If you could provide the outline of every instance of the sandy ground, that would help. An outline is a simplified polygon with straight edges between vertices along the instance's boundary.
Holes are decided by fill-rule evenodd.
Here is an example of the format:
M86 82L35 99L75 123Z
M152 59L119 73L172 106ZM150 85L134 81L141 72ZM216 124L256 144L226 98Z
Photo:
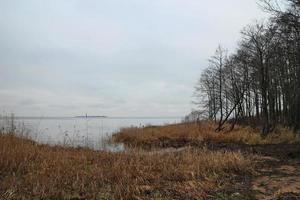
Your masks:
M263 157L261 161L263 163L262 168L257 168L258 175L252 182L252 189L255 193L255 198L259 200L272 200L276 199L289 200L300 199L300 159L285 159L283 160L272 157Z

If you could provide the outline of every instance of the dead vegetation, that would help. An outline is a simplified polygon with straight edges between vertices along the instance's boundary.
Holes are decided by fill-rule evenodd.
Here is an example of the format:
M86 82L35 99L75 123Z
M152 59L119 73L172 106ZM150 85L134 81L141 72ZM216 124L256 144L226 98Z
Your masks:
M299 161L300 139L298 134L288 129L282 128L278 128L271 133L266 137L262 137L259 129L255 129L248 126L237 125L235 129L229 132L230 124L225 125L225 129L217 133L215 131L217 124L208 121L199 123L185 123L173 125L159 126L151 126L143 128L123 128L120 132L113 135L114 141L123 142L129 147L144 148L149 149L158 147L164 149L168 147L183 148L189 146L196 148L206 147L212 151L225 151L242 152L243 155L248 157L249 153L256 155L252 158L255 173L249 179L251 183L247 184L247 175L240 176L244 185L247 189L242 190L242 193L247 195L235 197L225 196L221 192L221 196L216 196L208 199L289 199L298 199L299 195L299 167L298 169ZM239 183L238 180L222 191L232 191L233 195L237 190ZM290 174L285 174L289 170ZM274 160L271 163L269 159Z
M18 137L12 134L0 134L0 193L1 197L9 199L204 199L211 193L222 188L227 177L234 177L235 174L245 174L251 172L252 168L251 160L238 152L215 151L211 151L204 149L198 149L188 148L183 151L163 154L144 154L137 150L116 153L96 151L81 148L79 149L56 146L40 145L30 140Z
M251 180L257 169L256 165L258 157L253 155L263 153L272 156L283 155L282 151L276 152L285 148L288 153L284 157L297 155L298 144L288 144L297 141L299 137L285 129L271 134L266 138L261 138L259 131L248 127L238 126L231 132L214 133L216 124L209 122L203 122L199 124L189 123L161 126L150 126L142 128L125 128L113 136L112 141L127 143L130 148L122 152L95 151L87 148L74 148L58 146L41 145L29 139L26 135L7 132L0 133L0 199L252 199L254 192L248 189L251 185ZM179 149L156 149L149 152L146 147L148 143L156 143L157 141L174 143L179 142L185 144ZM222 145L211 147L203 145L206 142ZM287 143L286 147L274 148L279 143ZM248 149L246 144L258 144ZM194 146L189 144L197 141L200 145ZM157 145L155 147L169 147Z
M292 132L291 130L283 128L279 128L272 133L270 133L267 137L263 138L260 133L260 129L255 129L248 126L237 126L232 131L228 132L230 126L229 124L225 125L225 129L223 131L216 133L215 130L217 128L217 124L213 122L209 121L205 121L198 123L184 123L171 125L161 126L150 126L142 128L137 128L133 127L129 128L123 128L117 133L113 135L113 140L117 142L122 142L130 146L135 146L142 147L146 144L152 143L156 143L159 141L178 141L186 141L191 143L196 142L200 143L204 142L227 143L240 143L253 145L260 144L268 144L291 143L300 141L300 135Z

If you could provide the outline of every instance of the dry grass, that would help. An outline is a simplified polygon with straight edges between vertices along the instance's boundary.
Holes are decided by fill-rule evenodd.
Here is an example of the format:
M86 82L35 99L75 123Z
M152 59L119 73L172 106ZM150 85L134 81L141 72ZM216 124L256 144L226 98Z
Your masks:
M260 134L260 130L249 127L240 126L236 125L234 129L231 132L225 131L228 130L230 125L228 125L223 132L218 133L214 132L217 126L214 122L206 121L198 124L194 123L186 123L170 125L160 126L151 126L143 128L123 128L117 133L113 135L113 140L117 142L123 142L128 145L135 146L142 146L146 143L158 141L175 140L183 140L198 141L229 142L237 143L254 144L273 144L284 143L299 142L300 140L299 134L295 134L290 130L281 128L275 131L265 138L262 138Z
M0 198L23 199L151 199L201 199L205 198L207 194L221 187L225 177L230 177L234 174L242 174L251 171L251 160L244 157L240 152L215 152L201 149L189 149L175 153L153 154L147 154L136 151L116 153L94 151L87 149L79 149L59 147L53 147L46 145L39 145L32 141L9 134L0 134Z

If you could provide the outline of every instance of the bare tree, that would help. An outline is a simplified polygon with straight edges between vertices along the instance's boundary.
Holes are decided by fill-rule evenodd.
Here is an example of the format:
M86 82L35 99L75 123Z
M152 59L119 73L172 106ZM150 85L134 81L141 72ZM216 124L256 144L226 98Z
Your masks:
M253 121L262 127L262 134L265 136L274 129L277 124L281 124L285 126L292 127L296 131L300 129L300 19L300 0L285 0L287 8L283 9L276 1L266 0L262 0L262 5L266 11L272 13L272 16L267 23L257 23L246 27L242 32L242 38L236 52L227 57L227 53L222 47L218 47L214 55L210 58L208 67L202 74L196 87L195 93L200 97L201 95L203 102L198 97L198 102L201 108L207 111L208 118L218 121L219 126L216 131L222 130L225 123L230 119L233 125L237 122L248 121Z

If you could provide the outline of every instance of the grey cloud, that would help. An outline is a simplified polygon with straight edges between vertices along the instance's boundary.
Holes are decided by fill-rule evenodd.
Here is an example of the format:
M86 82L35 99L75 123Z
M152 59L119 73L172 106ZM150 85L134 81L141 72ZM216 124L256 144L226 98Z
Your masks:
M206 1L202 0L150 0L89 0L85 1L77 0L72 1L64 0L43 1L35 0L21 1L13 0L0 2L0 109L20 115L48 115L71 116L85 113L96 114L104 114L112 116L126 116L183 115L191 109L190 103L194 85L209 56L213 53L219 43L223 44L231 50L235 47L234 43L238 40L240 29L255 18L265 17L253 0Z

